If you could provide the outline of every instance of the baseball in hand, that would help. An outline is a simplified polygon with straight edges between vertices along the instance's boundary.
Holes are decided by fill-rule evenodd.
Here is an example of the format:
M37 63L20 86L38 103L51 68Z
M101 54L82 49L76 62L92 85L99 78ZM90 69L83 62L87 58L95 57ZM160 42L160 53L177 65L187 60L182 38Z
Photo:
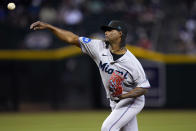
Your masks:
M7 7L9 10L14 10L16 7L15 3L12 2L8 4Z

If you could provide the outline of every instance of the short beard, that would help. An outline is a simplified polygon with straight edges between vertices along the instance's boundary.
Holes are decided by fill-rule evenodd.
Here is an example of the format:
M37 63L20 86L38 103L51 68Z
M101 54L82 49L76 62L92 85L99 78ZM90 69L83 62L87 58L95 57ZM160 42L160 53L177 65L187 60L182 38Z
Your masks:
M108 49L110 44L111 43L107 40L104 40L106 45L105 47Z

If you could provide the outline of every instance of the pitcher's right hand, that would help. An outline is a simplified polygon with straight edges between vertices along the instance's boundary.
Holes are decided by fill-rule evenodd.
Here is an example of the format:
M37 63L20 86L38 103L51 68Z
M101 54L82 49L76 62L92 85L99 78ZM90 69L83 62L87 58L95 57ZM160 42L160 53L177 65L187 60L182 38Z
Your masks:
M47 29L49 24L39 21L32 23L30 27L30 29L37 30Z

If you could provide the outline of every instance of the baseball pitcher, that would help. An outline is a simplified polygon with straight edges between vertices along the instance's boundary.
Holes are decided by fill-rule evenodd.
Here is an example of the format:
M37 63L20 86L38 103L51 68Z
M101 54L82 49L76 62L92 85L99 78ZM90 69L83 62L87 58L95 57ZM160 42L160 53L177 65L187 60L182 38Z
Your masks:
M100 131L138 131L138 128L136 116L142 109L144 106L145 100L144 95L150 87L149 81L147 79L144 71L140 63L137 59L125 46L125 42L127 34L127 30L126 26L123 22L114 20L107 25L100 27L105 33L105 40L101 40L93 39L86 37L80 37L73 33L69 31L58 28L46 23L40 22L40 21L33 23L30 27L30 29L38 30L41 29L48 29L54 33L57 37L65 42L76 46L81 48L82 52L87 54L94 60L97 65L99 69L102 80L107 96L109 100L112 111L103 123Z

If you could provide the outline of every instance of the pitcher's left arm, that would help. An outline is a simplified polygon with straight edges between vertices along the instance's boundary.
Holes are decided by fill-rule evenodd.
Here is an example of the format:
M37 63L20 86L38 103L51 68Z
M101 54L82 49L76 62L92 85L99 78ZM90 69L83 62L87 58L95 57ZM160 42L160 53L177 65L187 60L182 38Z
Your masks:
M146 93L148 89L147 88L137 87L135 88L129 92L125 94L120 95L119 98L120 99L131 98L135 98L145 94Z

